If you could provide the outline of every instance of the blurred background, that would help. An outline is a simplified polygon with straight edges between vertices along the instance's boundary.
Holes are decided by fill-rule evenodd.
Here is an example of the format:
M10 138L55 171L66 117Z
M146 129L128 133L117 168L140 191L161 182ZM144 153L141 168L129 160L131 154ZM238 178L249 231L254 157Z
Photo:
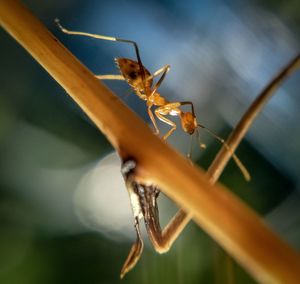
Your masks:
M119 273L135 237L129 200L119 172L120 162L105 138L58 84L1 28L0 33L1 90L0 103L0 283L20 284L53 283L119 283ZM210 1L138 1L132 0L90 1L59 0L45 1L23 1L47 27L87 66L96 74L118 74L113 57L136 58L132 46L126 44L65 35L55 27L53 20L58 17L66 28L135 40L139 46L143 63L152 72L167 64L172 66L160 89L161 94L172 101L193 100L199 122L223 136L227 136L250 104L264 87L300 50L300 2L295 0L243 1L214 0ZM300 172L299 88L300 72L289 78L257 119L237 153L252 175L251 183L245 182L238 168L231 161L220 180L262 216L277 233L296 249L300 248L300 199L299 192ZM169 252L164 255L156 254L144 235L146 245L144 253L136 268L126 276L122 283L257 283L197 226L191 222ZM124 81L106 81L107 85L128 105L146 121L148 121L144 102L140 101ZM205 133L201 133L201 141L209 146L201 152L195 140L192 155L193 160L206 169L221 146ZM180 130L168 141L184 155L189 152L190 138ZM161 222L165 224L177 209L170 200L160 195ZM160 124L163 132L169 129Z

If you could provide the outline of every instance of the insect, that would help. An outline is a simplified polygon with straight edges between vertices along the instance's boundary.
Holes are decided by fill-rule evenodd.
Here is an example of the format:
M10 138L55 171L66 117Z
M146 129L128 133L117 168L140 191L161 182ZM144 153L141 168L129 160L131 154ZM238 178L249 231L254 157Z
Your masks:
M86 36L98 39L128 43L133 45L137 59L136 61L128 58L116 58L115 61L120 70L121 74L101 75L95 75L98 79L105 80L124 80L131 86L138 97L146 102L148 114L155 129L156 134L159 134L159 129L157 125L155 117L164 123L168 124L171 128L162 137L165 141L176 129L176 124L166 116L177 116L180 120L183 131L190 135L196 134L199 140L199 129L204 129L217 139L220 143L224 144L228 151L232 151L222 138L204 126L198 123L194 109L193 103L189 101L175 102L170 102L157 91L170 69L169 65L164 66L152 74L146 69L142 63L138 47L136 42L130 40L82 32L66 30L57 19L55 21L60 30L66 34ZM157 202L160 190L156 185L149 185L141 184L136 182L134 176L135 168L138 166L134 160L129 159L124 161L121 169L129 195L133 212L136 235L136 241L133 245L121 271L121 278L136 265L139 259L143 250L143 242L140 231L139 222L143 217L150 241L157 252L162 253L168 251L183 229L185 225L190 219L188 215L182 210L179 210L177 214L172 218L167 226L162 230L160 226ZM233 152L232 157L244 176L246 180L250 180L250 175L242 163ZM190 111L182 111L184 105L190 107ZM156 83L154 85L154 78L160 76ZM153 114L152 107L156 107ZM199 146L205 147L204 143Z
M167 124L171 127L162 138L165 140L176 130L176 123L165 116L175 116L179 117L183 131L190 135L196 134L199 141L199 128L207 131L228 149L228 151L231 151L225 142L225 140L201 124L198 123L194 109L194 105L191 101L171 102L165 98L157 91L170 69L170 65L166 65L161 68L152 74L146 69L142 63L139 49L137 43L131 40L83 32L68 30L61 25L58 19L55 19L55 23L62 32L71 35L76 35L90 37L97 39L122 42L132 44L134 47L137 61L126 58L115 58L115 61L119 69L121 74L95 75L98 79L105 80L125 80L133 89L138 97L146 102L148 114L155 129L156 134L160 133L154 114L161 121ZM247 181L250 181L250 175L246 168L236 155L232 152L232 157ZM180 108L183 106L189 106L191 110L189 111L184 111ZM157 82L152 87L154 78L161 75ZM200 148L205 148L205 145L199 142ZM156 107L153 115L152 107Z

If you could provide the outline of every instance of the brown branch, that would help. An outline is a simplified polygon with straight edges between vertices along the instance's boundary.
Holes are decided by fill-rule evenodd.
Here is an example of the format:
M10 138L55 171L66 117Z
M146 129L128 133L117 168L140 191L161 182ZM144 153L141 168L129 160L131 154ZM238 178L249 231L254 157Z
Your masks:
M145 181L157 184L167 195L193 215L196 222L205 230L240 263L259 281L265 283L297 283L300 269L300 260L298 255L272 232L260 219L256 214L221 185L212 186L203 171L193 166L184 158L169 147L152 133L150 129L105 87L61 45L53 35L24 7L17 0L0 0L0 23L49 73L68 93L80 106L107 137L123 158L130 156L137 160L139 167L139 177Z

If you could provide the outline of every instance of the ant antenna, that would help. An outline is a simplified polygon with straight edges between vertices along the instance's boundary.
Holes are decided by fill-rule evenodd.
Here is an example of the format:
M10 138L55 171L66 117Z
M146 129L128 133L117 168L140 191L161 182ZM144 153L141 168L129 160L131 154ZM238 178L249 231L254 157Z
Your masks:
M209 133L212 136L217 139L220 143L224 145L227 150L232 154L232 158L233 158L236 164L242 173L246 181L250 181L251 179L251 178L250 174L246 168L237 156L231 149L224 139L222 138L212 131L204 126L205 125L197 124L198 127L203 129ZM199 133L197 129L197 136L199 139ZM200 146L202 148L203 143L202 145L201 143Z

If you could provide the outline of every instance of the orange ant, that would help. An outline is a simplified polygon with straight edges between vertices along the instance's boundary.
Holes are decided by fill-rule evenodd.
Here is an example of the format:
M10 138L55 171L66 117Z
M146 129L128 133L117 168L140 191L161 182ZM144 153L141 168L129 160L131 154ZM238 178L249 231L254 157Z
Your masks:
M171 66L166 65L152 74L143 66L140 55L137 43L131 40L118 38L83 32L73 31L68 30L61 25L58 19L55 19L55 22L61 31L67 34L85 36L103 40L123 42L132 44L135 50L137 61L126 58L115 58L115 61L120 70L121 75L114 74L106 75L95 75L96 78L103 80L125 80L134 90L137 96L146 102L148 114L154 126L156 134L159 134L159 129L152 111L153 106L157 107L154 111L156 117L161 121L171 126L171 129L163 136L163 140L166 140L176 129L176 124L171 120L166 117L167 115L179 117L183 131L191 135L196 133L199 138L198 129L201 128L207 131L226 147L230 152L230 149L222 138L204 126L198 123L195 114L193 103L189 101L177 102L170 102L160 95L160 94L157 90L163 81ZM235 162L240 169L245 179L248 181L250 180L250 175L245 167L236 155L232 152L232 156ZM189 105L191 107L191 111L185 112L179 108L185 105ZM158 76L162 75L152 88L153 78ZM200 143L200 148L206 148L205 144Z

